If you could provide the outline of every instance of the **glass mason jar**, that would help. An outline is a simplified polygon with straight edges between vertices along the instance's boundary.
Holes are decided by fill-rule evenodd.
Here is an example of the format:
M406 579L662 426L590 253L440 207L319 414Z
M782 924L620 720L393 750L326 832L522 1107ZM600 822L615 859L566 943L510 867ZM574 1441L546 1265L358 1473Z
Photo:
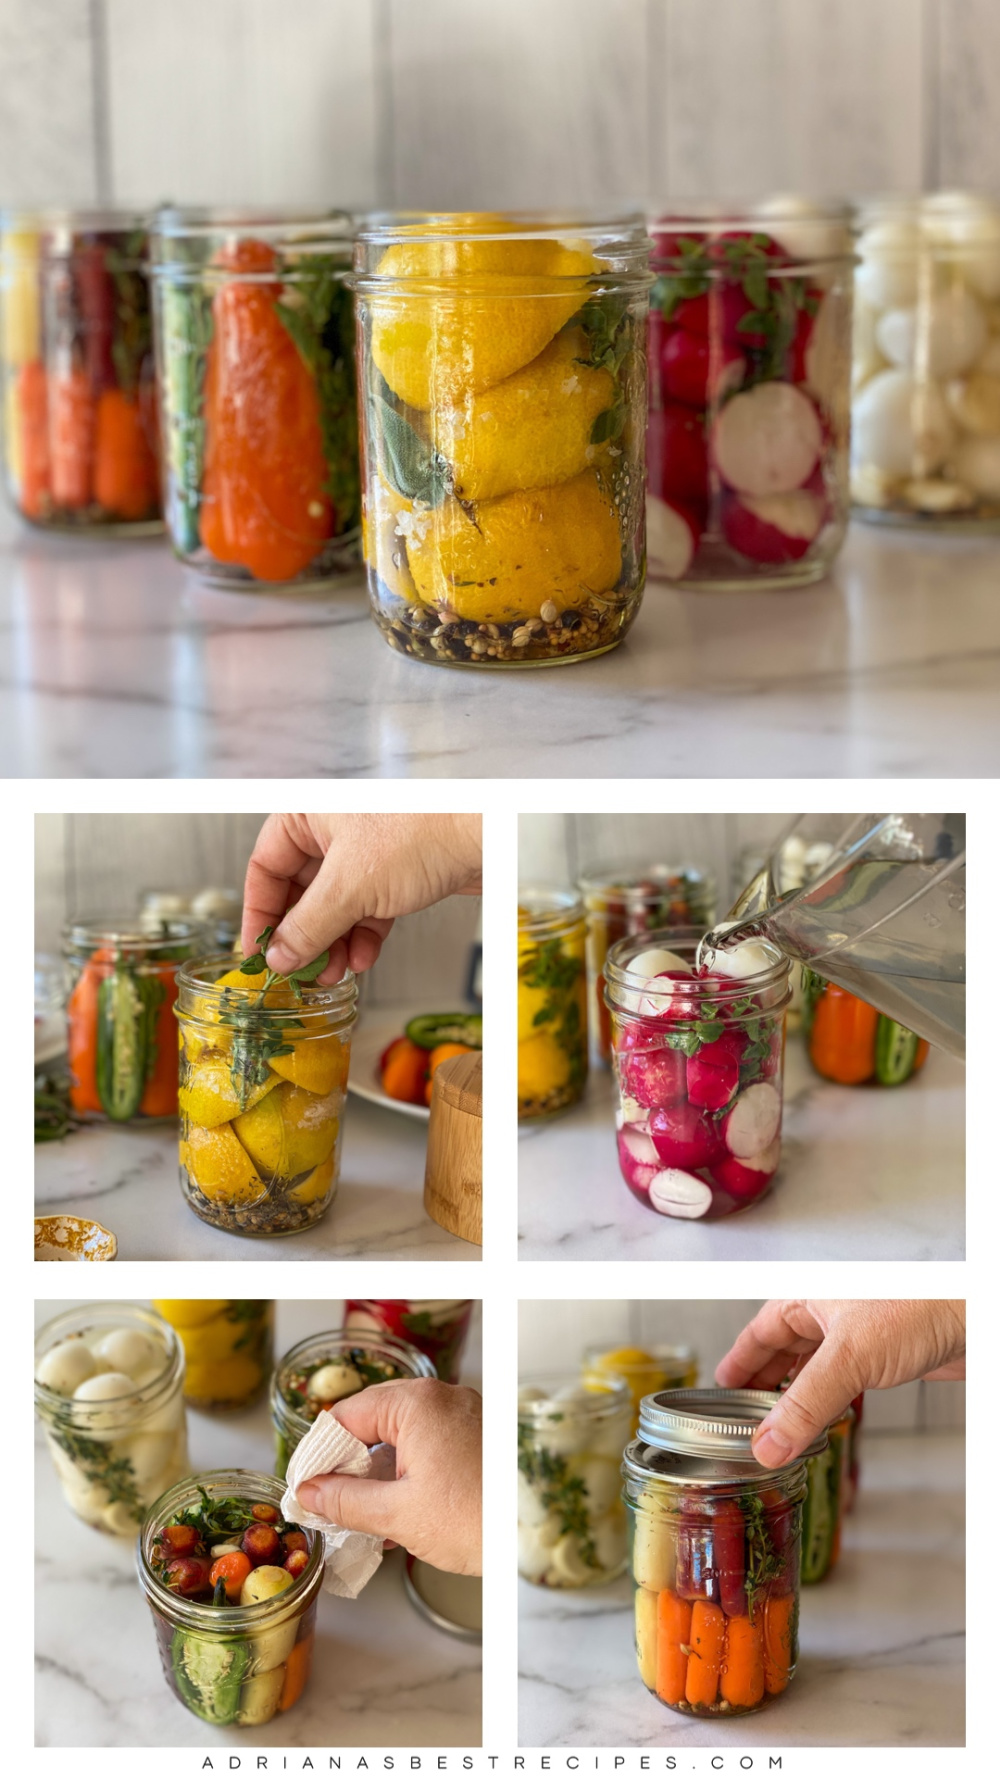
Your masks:
M150 248L155 310L158 391L164 440L166 517L175 553L206 580L232 590L321 582L356 563L360 507L352 297L347 285L354 225L347 215L163 210L151 230Z
M518 1390L518 1569L524 1580L559 1590L596 1585L614 1580L626 1568L626 1529L619 1474L622 1453L630 1436L632 1406L628 1383L620 1376L605 1377L599 1389L587 1387L575 1376L528 1378Z
M151 322L146 265L146 218L130 212L6 214L0 224L0 274L5 476L9 499L25 519L47 528L99 533L142 534L162 529L158 438Z
M746 977L687 973L695 964L700 934L670 931L619 941L605 959L606 1001L611 1013L618 1152L622 1174L632 1194L658 1214L689 1219L720 1216L752 1205L769 1189L780 1160L785 1009L790 998L788 962L770 942L761 942L767 964Z
M350 972L333 987L302 986L297 997L289 986L275 984L266 992L236 966L231 953L198 959L180 974L176 1012L180 1033L180 1179L187 1205L203 1220L228 1232L261 1237L292 1234L319 1221L336 1195L351 1034L356 1019L357 983Z
M439 664L497 668L584 659L618 645L636 616L644 582L644 421L646 402L644 331L648 297L648 241L639 218L593 220L509 214L427 215L416 213L374 220L359 236L355 258L359 321L365 557L373 616L388 643L402 653Z
M908 200L886 199L862 209L855 305L851 492L856 512L870 520L959 528L1000 527L1000 201L964 192L939 192Z
M929 1052L929 1044L900 1023L883 1014L847 990L830 983L803 964L801 971L803 987L803 1027L809 1059L816 1071L825 1078L841 1084L864 1084L895 1085L904 1083L923 1067Z
M609 1375L616 1375L625 1379L630 1391L633 1413L630 1437L635 1437L638 1428L640 1405L645 1396L664 1390L695 1387L698 1376L698 1359L692 1348L686 1345L672 1346L658 1344L649 1348L588 1346L584 1354L582 1374L586 1387L600 1389Z
M584 1093L588 1071L587 1012L585 961L586 925L582 901L573 891L543 888L519 891L518 922L518 1114L521 1123L546 1118L577 1103Z
M128 1302L90 1302L61 1313L41 1327L35 1340L35 1404L67 1506L91 1527L122 1537L135 1537L149 1504L188 1470L188 1456L184 1399L184 1351L176 1334L157 1314Z
M154 1551L159 1530L185 1513L196 1513L203 1507L202 1490L212 1501L234 1498L270 1505L279 1512L284 1486L273 1477L243 1469L209 1471L186 1478L159 1498L144 1521L136 1552L139 1581L150 1607L165 1681L179 1702L204 1721L219 1726L258 1728L296 1704L310 1676L317 1602L324 1566L324 1540L315 1530L302 1530L310 1560L290 1588L252 1605L218 1607L186 1598L164 1585L156 1573Z
M457 1383L474 1304L471 1300L415 1300L353 1299L347 1301L345 1311L345 1329L388 1334L415 1347L431 1360L438 1379Z
M852 1427L856 1417L852 1406L828 1428L828 1443L826 1448L809 1457L807 1463L807 1494L803 1512L801 1578L802 1584L812 1584L823 1580L839 1560L843 1519L848 1508Z
M177 1041L173 1015L180 966L202 946L205 937L198 923L185 919L162 920L155 933L136 920L92 919L68 924L64 931L63 950L71 986L67 1007L71 1108L77 1117L123 1122L161 1120L176 1117L178 1105Z
M619 939L669 927L712 927L716 917L716 887L712 873L687 866L655 865L632 871L611 868L589 870L578 883L587 913L587 977L591 1064L608 1067L611 1056L610 1016L604 1001L604 962L608 951Z
M276 1473L283 1478L291 1455L321 1411L368 1386L397 1379L435 1378L436 1372L432 1360L408 1341L345 1327L309 1336L295 1345L282 1357L273 1374L270 1395L271 1414L276 1446Z
M183 1344L186 1360L184 1395L189 1404L205 1412L239 1410L249 1407L262 1396L273 1365L274 1302L269 1300L154 1300L153 1306L177 1332Z
M654 285L650 300L647 540L649 574L687 587L738 590L809 584L825 575L843 542L847 522L852 276L851 234L847 209L823 211L791 201L776 200L736 217L719 208L662 218L652 225Z

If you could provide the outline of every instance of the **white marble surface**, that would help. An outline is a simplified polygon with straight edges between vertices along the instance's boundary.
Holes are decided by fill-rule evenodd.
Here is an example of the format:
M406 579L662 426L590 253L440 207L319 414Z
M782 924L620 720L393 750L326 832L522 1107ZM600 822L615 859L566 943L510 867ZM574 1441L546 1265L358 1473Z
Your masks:
M582 1106L543 1126L523 1131L519 1145L520 1258L527 1260L961 1259L965 1253L965 1069L951 1057L933 1051L920 1074L900 1088L840 1087L821 1080L808 1064L799 1034L789 1034L786 1054L782 1164L771 1193L752 1208L708 1223L659 1217L632 1196L620 1175L615 1142L610 1073L593 1074Z
M253 1238L217 1230L200 1220L186 1205L179 1183L176 1124L149 1127L94 1125L79 1129L61 1142L38 1145L35 1150L35 1214L62 1213L94 1217L118 1236L120 1259L279 1260L401 1259L480 1260L482 1249L448 1234L423 1211L423 1189L427 1125L349 1095L345 1111L340 1192L320 1223L288 1238Z
M862 1479L859 1506L846 1522L841 1560L826 1582L802 1590L799 1670L787 1693L771 1708L733 1723L693 1720L671 1711L644 1689L635 1667L630 1583L625 1579L585 1594L555 1593L520 1581L519 1740L523 1747L649 1747L956 1746L964 1743L964 1443L957 1434L867 1437L862 1448Z
M35 1490L37 1549L35 1616L37 1746L161 1746L247 1749L251 1742L242 1730L211 1728L182 1708L162 1678L149 1611L138 1585L132 1544L91 1531L66 1508L40 1432L36 1439ZM429 1626L404 1595L402 1552L391 1553L355 1602L320 1593L313 1672L304 1697L292 1711L253 1733L252 1745L303 1748L350 1746L478 1746L480 1741L480 1650ZM266 1407L262 1406L238 1416L212 1417L187 1411L192 1469L237 1466L271 1471L274 1443ZM279 1352L307 1334L330 1326L334 1304L298 1301L277 1304L276 1348ZM479 1387L480 1343L476 1318L462 1378ZM64 1305L46 1302L36 1319L46 1319Z
M328 593L282 597L228 593L204 587L175 563L162 543L122 545L43 536L5 513L0 521L0 774L31 777L433 777L906 776L991 775L1000 759L1000 715L996 687L1000 642L1000 538L946 539L855 525L830 582L812 590L754 595L682 593L651 583L634 630L620 650L592 662L545 671L481 674L417 664L390 651L373 627L358 577Z

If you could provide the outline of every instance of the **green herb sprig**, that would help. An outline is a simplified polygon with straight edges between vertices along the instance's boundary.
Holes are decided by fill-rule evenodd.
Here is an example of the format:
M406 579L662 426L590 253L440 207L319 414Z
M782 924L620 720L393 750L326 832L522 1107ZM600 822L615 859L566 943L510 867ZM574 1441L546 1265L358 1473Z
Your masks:
M571 1535L576 1539L580 1558L588 1567L599 1567L596 1549L592 1534L587 1489L582 1477L571 1475L565 1458L536 1446L529 1428L518 1424L518 1469L532 1485L540 1486L542 1506L559 1514L561 1535Z
M783 1558L775 1548L767 1524L763 1502L758 1493L749 1491L741 1496L739 1502L744 1517L746 1539L744 1588L747 1596L749 1619L753 1623L755 1606L766 1596L770 1582L781 1574L784 1566Z
M110 1504L122 1504L137 1524L141 1524L146 1510L139 1494L131 1461L125 1457L112 1458L109 1445L82 1436L66 1424L57 1422L49 1429L52 1439L91 1484L104 1487Z
M542 942L522 968L521 979L528 988L548 990L548 997L535 1013L532 1022L534 1027L551 1026L554 1040L567 1056L570 1071L568 1086L574 1088L583 1084L586 1070L584 1029L576 989L583 970L582 961L567 954L559 937Z
M297 262L275 310L315 379L319 398L321 432L328 477L324 488L333 502L338 532L354 529L360 519L360 483L354 373L354 334L353 299L343 280L342 269L332 255L307 255Z

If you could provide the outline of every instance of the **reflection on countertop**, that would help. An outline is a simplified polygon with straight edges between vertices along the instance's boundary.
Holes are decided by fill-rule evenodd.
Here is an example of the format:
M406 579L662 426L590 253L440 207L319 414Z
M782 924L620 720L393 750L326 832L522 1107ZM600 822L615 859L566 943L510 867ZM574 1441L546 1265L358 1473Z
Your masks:
M587 1593L555 1593L520 1581L519 1743L529 1747L599 1747L958 1746L964 1744L964 1440L955 1434L865 1437L862 1444L861 1494L855 1512L846 1519L840 1563L825 1582L802 1590L799 1671L787 1693L771 1708L733 1723L692 1719L671 1711L645 1690L636 1672L630 1583L625 1579Z
M790 1034L786 1050L782 1162L773 1190L754 1207L709 1223L659 1217L631 1195L620 1175L615 1147L611 1076L606 1070L592 1075L584 1103L574 1111L523 1133L519 1145L520 1257L527 1260L628 1259L886 1259L936 1260L964 1258L965 1186L965 1068L943 1052L933 1051L923 1071L900 1087L841 1087L823 1080L811 1068L798 1035Z

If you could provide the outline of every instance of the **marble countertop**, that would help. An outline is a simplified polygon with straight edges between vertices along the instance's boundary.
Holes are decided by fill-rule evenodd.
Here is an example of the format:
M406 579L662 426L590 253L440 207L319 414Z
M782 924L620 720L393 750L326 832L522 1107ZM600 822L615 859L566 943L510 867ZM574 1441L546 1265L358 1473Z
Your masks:
M312 1679L295 1709L249 1736L237 1729L214 1729L184 1710L162 1678L149 1611L136 1580L133 1545L89 1529L67 1509L40 1430L36 1427L35 1515L38 1538L35 1603L37 1746L146 1746L219 1748L377 1746L473 1747L480 1744L481 1650L434 1628L411 1606L403 1590L403 1553L391 1552L355 1602L320 1593ZM237 1466L272 1470L273 1437L266 1405L246 1413L215 1418L187 1410L192 1469ZM278 1351L331 1323L329 1302L278 1302L276 1334ZM479 1387L479 1331L475 1323L462 1378ZM47 1302L37 1308L36 1319L47 1319L67 1304Z
M0 774L16 777L640 777L979 776L994 773L1000 753L1000 711L995 694L1000 648L1000 538L943 537L855 524L830 580L815 589L761 594L682 593L652 582L630 639L612 655L557 671L478 674L419 665L390 651L371 624L359 574L320 594L244 595L206 588L177 564L161 541L116 544L32 532L6 510L0 521Z
M965 1068L943 1052L933 1051L920 1074L900 1088L840 1087L821 1080L810 1067L798 1034L790 1034L786 1052L784 1125L781 1169L771 1193L753 1208L708 1223L659 1217L631 1196L620 1175L615 1146L610 1073L593 1073L582 1105L538 1128L522 1129L519 1145L520 1258L526 1260L763 1260L786 1259L942 1260L964 1258L965 1186Z
M635 1666L630 1585L626 1579L588 1593L558 1593L520 1581L519 1742L524 1747L646 1747L959 1746L964 1743L964 1442L957 1434L866 1437L862 1447L861 1495L855 1512L846 1521L840 1564L825 1582L802 1591L799 1670L787 1693L774 1707L731 1723L688 1719L662 1706L642 1685Z
M422 1207L427 1125L349 1094L344 1120L341 1178L337 1197L320 1223L291 1237L253 1238L217 1230L200 1220L186 1205L179 1186L176 1124L149 1127L96 1125L81 1128L61 1142L42 1144L35 1148L35 1214L63 1213L93 1217L118 1235L119 1259L277 1260L391 1259L480 1261L482 1249L448 1233L431 1219Z

